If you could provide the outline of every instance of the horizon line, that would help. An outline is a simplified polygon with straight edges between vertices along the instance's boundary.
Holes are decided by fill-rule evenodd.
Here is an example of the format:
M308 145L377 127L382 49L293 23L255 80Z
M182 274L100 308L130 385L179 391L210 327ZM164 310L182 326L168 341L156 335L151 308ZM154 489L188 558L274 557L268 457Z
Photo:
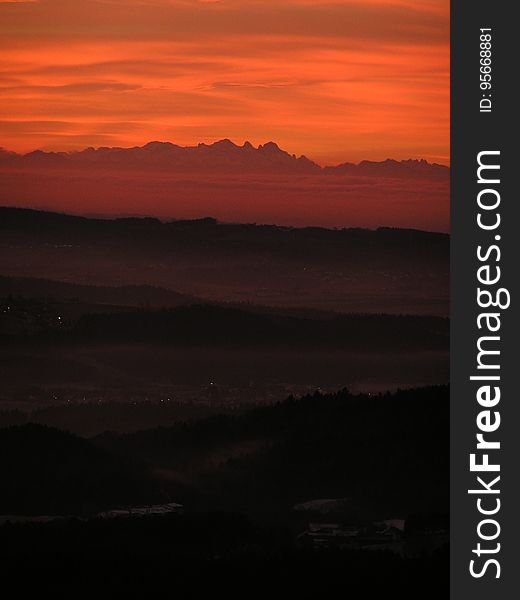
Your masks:
M43 213L61 216L91 220L112 221L137 219L158 221L162 224L193 222L213 221L215 225L232 225L241 226L274 227L281 229L295 229L299 230L312 229L318 229L328 231L361 231L376 232L380 230L406 231L438 235L451 235L450 230L446 231L421 229L416 227L398 227L381 224L376 227L329 227L318 225L290 225L265 222L225 221L209 215L202 217L178 217L137 213L82 213L66 212L43 207L19 206L0 204L0 211L9 210Z
M138 144L130 146L120 146L116 145L112 146L86 146L75 149L61 150L43 149L39 147L33 149L25 152L20 152L0 146L0 151L23 157L36 153L65 155L69 156L91 150L97 151L106 149L111 150L124 150L141 149L154 144L160 145L171 146L182 149L195 149L201 147L210 147L221 144L226 143L235 148L240 149L250 148L254 150L259 150L265 147L276 147L278 150L298 159L304 158L323 168L337 166L347 164L358 166L364 163L378 164L388 162L406 163L407 162L424 162L430 165L444 167L450 169L451 165L450 160L446 163L432 162L422 157L413 157L397 159L387 156L386 158L378 160L368 159L357 159L358 162L347 160L335 163L325 164L317 161L311 158L306 154L296 154L283 149L279 144L272 140L259 144L256 146L246 139L242 145L236 143L229 138L222 138L210 143L200 142L193 144L182 145L168 140L151 140L140 145Z

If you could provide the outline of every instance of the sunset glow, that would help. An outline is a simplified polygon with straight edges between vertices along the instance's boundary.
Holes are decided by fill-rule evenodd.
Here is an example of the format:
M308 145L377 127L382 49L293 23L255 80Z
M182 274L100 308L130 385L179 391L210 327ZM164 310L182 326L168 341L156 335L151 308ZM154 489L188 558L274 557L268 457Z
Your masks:
M246 139L256 145L273 139L287 151L306 155L323 165L345 161L418 158L449 164L449 3L445 0L314 1L306 0L43 0L27 2L0 2L0 45L3 59L0 68L0 146L15 151L79 149L90 146L135 146L154 140L168 140L185 146L229 138L241 145Z

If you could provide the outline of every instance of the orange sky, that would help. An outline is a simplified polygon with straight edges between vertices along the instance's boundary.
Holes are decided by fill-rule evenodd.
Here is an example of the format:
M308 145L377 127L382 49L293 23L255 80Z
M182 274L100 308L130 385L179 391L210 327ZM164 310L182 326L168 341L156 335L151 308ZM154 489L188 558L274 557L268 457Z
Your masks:
M65 150L104 145L138 146L152 140L168 140L185 146L229 137L238 144L248 140L256 145L272 139L289 152L306 155L320 163L336 163L348 160L421 157L438 162L449 163L449 0L173 0L48 0L0 2L0 146L23 153L34 149Z

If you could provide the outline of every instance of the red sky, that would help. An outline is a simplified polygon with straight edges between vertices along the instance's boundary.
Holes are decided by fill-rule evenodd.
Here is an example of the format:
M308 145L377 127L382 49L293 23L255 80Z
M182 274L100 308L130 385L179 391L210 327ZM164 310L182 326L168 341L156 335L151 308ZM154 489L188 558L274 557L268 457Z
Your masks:
M449 163L449 0L175 0L53 0L0 2L0 146L20 152L36 149L69 150L102 145L139 146L151 140L168 140L185 146L227 138L241 144L247 139L256 145L272 139L289 152L304 154L323 164L372 159L420 157L443 163Z

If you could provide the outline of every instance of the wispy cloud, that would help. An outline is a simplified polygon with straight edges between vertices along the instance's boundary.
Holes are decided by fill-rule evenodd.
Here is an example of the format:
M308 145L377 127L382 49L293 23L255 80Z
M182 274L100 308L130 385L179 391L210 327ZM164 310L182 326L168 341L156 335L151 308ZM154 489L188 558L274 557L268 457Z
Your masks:
M260 143L272 138L290 150L327 162L365 158L448 157L449 129L449 0L366 0L362 2L289 0L222 0L214 3L195 0L43 0L15 5L0 1L0 114L3 145L19 150L92 145L102 138L120 145L131 145L155 139L171 139L184 145L226 137ZM34 123L68 123L62 128L36 127Z

